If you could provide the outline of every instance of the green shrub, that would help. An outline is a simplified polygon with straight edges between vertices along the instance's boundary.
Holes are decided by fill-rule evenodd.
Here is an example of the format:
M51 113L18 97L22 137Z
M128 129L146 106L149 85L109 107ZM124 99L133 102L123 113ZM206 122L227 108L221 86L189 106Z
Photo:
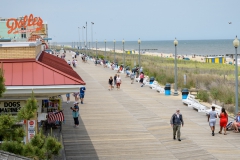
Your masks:
M204 90L200 90L197 95L197 98L204 101L204 102L208 102L209 98L209 96L208 92Z

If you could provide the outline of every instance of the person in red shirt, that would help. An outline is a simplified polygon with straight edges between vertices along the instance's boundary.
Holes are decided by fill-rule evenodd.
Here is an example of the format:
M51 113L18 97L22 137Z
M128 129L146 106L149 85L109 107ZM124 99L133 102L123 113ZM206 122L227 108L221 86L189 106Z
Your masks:
M142 84L141 87L143 87L144 83L143 84L144 74L142 71L140 74L140 83Z
M222 108L221 112L219 116L220 120L220 129L219 134L222 134L222 130L224 127L224 135L226 135L226 127L228 120L228 115L225 110L225 108Z

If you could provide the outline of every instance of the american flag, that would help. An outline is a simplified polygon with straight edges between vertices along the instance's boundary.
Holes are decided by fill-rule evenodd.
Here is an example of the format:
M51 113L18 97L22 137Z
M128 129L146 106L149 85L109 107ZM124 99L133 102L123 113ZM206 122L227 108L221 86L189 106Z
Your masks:
M49 121L53 122L54 121L64 121L64 115L62 111L60 111L55 113L49 114Z

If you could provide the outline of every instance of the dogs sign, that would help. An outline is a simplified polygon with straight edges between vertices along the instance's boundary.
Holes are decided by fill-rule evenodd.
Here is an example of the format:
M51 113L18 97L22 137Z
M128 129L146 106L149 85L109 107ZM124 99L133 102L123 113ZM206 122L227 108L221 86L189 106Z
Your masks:
M29 32L40 31L42 28L43 24L43 20L39 17L34 17L33 14L28 15L30 16L24 16L24 18L19 20L15 18L12 18L8 19L6 25L9 30L8 29L8 34L12 34L10 33L16 34L25 32ZM29 27L35 27L37 28L30 29L26 29Z

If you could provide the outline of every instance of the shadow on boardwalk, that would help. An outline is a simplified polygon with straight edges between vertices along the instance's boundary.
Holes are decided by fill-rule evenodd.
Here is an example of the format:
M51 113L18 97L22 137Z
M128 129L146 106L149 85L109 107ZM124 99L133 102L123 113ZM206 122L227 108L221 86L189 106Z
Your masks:
M94 147L89 136L87 131L81 118L80 116L79 119L79 127L77 128L74 127L74 122L72 117L72 113L70 109L71 106L73 106L72 102L68 104L64 103L63 104L65 118L65 122L63 125L62 133L63 137L63 143L65 152L65 156L67 160L72 160L76 159L77 160L82 159L80 160L88 159L86 160L92 159L96 160L99 159Z

